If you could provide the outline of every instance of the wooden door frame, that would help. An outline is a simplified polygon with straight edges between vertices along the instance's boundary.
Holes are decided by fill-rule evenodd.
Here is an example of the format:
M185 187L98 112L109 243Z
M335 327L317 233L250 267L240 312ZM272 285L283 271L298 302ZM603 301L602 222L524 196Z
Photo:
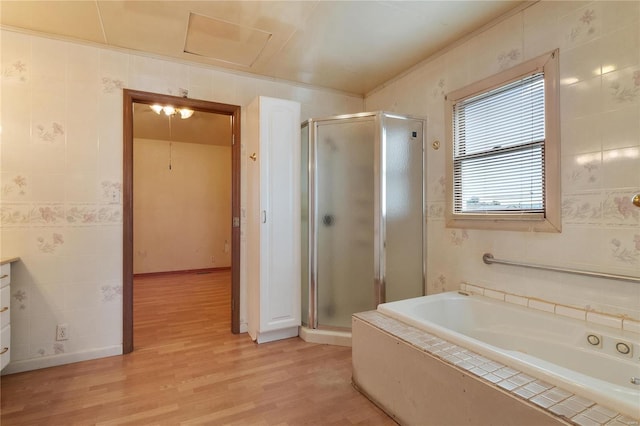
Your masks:
M231 152L232 196L231 203L232 217L239 221L240 215L240 124L241 110L240 106L219 103L140 91L124 89L123 94L123 255L123 353L129 353L133 351L133 196L133 103L152 104L156 103L165 104L170 104L176 107L186 107L199 111L227 115L232 118L232 130L233 140ZM238 226L232 226L231 263L232 277L231 290L231 332L235 334L240 332L240 229L238 221Z

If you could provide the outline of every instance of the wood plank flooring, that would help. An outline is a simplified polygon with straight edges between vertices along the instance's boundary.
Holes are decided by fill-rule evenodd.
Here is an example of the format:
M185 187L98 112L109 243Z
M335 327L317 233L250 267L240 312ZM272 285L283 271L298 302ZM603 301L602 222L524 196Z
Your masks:
M259 345L251 341L247 334L233 335L230 331L230 271L217 271L209 274L189 273L137 278L134 283L134 353L5 376L1 378L0 421L1 425L98 425L125 424L136 425L163 424L300 425L304 424L333 425L357 424L390 425L396 424L351 386L351 348L306 343L297 338Z

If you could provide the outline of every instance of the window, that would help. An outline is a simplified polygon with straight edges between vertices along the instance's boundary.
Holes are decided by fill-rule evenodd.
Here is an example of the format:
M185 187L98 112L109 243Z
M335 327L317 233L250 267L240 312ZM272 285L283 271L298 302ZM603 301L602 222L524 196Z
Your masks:
M447 142L447 226L454 227L488 229L528 230L560 232L560 220L558 70L558 50L524 63L489 78L448 94L446 100Z

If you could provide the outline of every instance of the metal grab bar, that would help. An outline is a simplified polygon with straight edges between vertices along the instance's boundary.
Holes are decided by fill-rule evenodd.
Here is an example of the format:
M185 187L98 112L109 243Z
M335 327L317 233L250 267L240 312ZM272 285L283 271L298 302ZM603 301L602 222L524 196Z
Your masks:
M495 259L491 253L485 253L482 258L484 263L489 265L494 263L512 266L516 266L534 269L568 273L592 277L612 279L637 283L640 283L640 277L605 273L579 270L566 268L525 263L499 259Z

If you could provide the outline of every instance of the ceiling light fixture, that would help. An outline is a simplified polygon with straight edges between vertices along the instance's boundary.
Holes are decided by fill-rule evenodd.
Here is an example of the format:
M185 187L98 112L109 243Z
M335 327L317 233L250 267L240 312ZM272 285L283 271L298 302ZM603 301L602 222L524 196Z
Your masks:
M149 107L156 113L160 115L163 111L165 115L169 116L180 115L181 119L185 119L189 118L194 114L194 110L186 108L176 108L170 105L164 105L154 104Z

